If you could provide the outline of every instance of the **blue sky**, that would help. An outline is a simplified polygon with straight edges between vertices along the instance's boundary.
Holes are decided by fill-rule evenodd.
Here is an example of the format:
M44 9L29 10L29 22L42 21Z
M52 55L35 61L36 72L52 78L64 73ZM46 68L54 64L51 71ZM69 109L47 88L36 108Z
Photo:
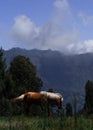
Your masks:
M78 54L82 53L93 52L93 0L0 0L0 45L4 50L10 49L13 47L18 47L28 49L35 49L33 48L44 50L48 49L57 50L67 54L78 53Z

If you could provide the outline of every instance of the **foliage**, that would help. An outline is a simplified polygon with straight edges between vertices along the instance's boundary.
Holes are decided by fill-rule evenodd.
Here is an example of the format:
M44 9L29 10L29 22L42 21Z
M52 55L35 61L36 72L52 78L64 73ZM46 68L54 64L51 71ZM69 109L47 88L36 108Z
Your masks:
M72 110L72 106L71 103L68 102L66 105L66 116L72 116L73 114Z
M86 112L90 114L91 113L93 113L93 82L88 80L85 86L85 106Z
M6 67L5 60L3 58L3 51L4 50L0 49L0 97L2 97L4 93L3 92L5 85L6 71Z
M47 92L54 92L53 88L49 88Z
M29 58L27 58L24 56L18 55L20 56L16 56L11 63L9 71L12 76L12 78L15 83L15 91L18 95L18 93L23 93L27 91L39 91L42 86L42 81L38 76L37 78L36 71L36 67L30 62Z
M6 83L10 82L8 73L7 72L5 60L3 58L3 51L4 50L0 49L0 115L5 115L10 114L9 111L10 113L10 109L11 105L10 107L10 102L7 97L9 96L10 92L11 89L9 88L9 92L6 88L8 87L6 86L10 87L11 86L10 85Z
M7 72L7 76L5 82L4 96L9 99L13 98L15 91L15 85L13 79L12 81L12 76L10 75L8 71Z

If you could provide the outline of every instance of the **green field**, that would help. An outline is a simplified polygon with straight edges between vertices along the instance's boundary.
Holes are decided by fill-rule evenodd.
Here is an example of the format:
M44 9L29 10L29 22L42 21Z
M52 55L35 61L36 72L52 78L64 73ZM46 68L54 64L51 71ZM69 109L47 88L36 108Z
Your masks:
M39 116L34 117L28 116L30 117L24 116L14 116L12 117L0 117L0 130L93 130L93 116L89 117L84 117L82 116L78 117L76 121L75 121L74 117L64 117L60 116L44 117L37 117Z

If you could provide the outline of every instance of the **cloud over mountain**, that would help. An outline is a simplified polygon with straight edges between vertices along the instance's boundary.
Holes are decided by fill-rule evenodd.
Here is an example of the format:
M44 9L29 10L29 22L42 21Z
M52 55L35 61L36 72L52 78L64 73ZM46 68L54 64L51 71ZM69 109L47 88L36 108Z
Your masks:
M38 27L35 23L35 22L31 20L31 18L25 15L26 14L17 16L14 19L14 23L12 27L12 40L19 44L18 45L20 48L21 46L28 49L30 48L45 49L50 49L62 51L64 53L79 53L92 52L93 50L93 40L90 40L80 41L80 33L76 25L77 25L77 23L70 8L70 6L67 0L55 0L54 3L54 11L49 21L45 23L45 25L41 27ZM84 22L84 19L83 20Z
M38 35L39 31L38 27L36 27L35 23L31 21L32 20L28 17L24 15L20 15L20 16L15 17L14 22L14 24L12 28L13 36L13 37L16 41L28 43Z

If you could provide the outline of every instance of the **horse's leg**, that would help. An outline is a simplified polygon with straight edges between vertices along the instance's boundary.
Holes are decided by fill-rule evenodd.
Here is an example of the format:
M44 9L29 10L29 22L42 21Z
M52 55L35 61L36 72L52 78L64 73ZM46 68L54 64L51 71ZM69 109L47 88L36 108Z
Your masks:
M48 116L50 116L50 109L49 106L50 108L49 104L50 103L47 104Z
M41 103L40 105L42 112L44 109L43 105Z
M24 102L24 111L26 115L29 115L30 108L28 103Z
M44 102L41 106L42 112L44 110L46 112L47 116L50 116L50 108L48 98L47 101Z

